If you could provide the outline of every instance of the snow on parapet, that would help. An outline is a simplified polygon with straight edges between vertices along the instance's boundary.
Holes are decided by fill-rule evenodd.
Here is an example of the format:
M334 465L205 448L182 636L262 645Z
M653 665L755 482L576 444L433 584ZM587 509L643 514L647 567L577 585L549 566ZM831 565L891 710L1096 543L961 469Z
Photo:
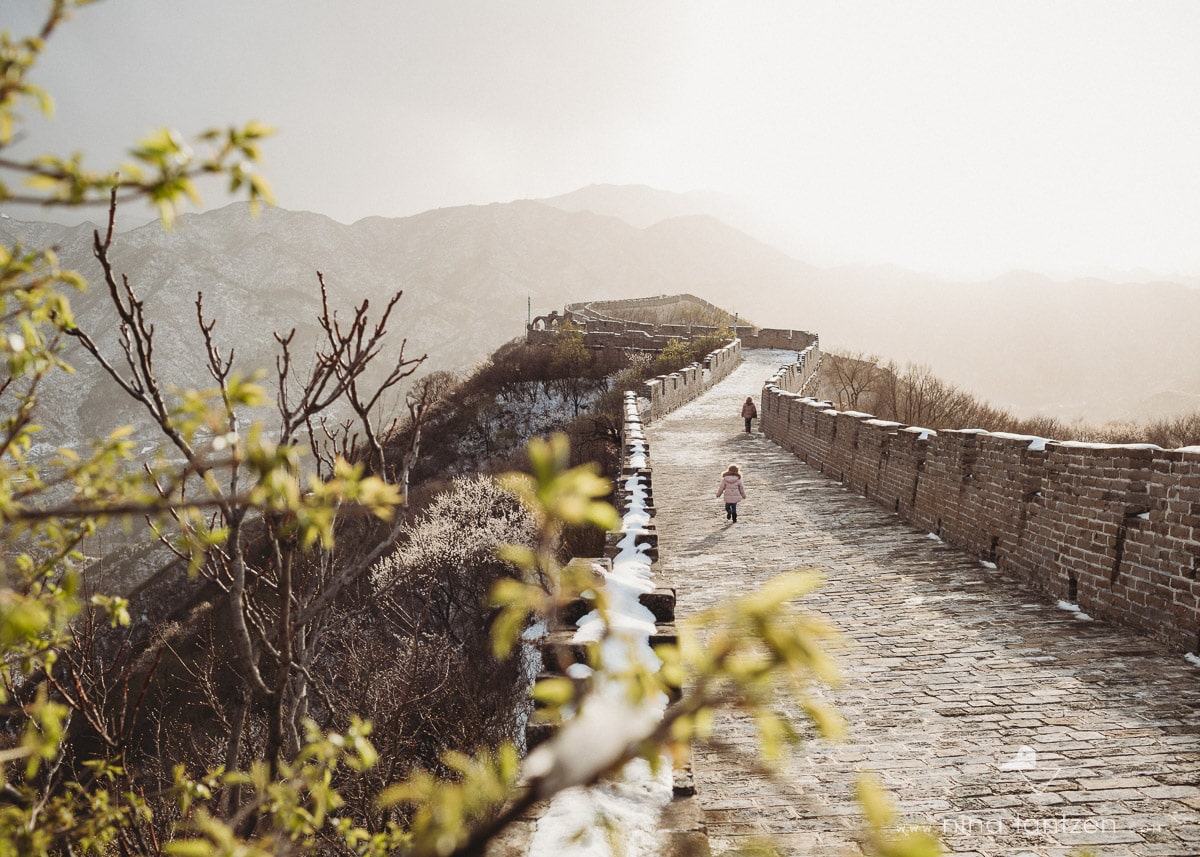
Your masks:
M1002 432L990 432L991 436L999 438L1023 442L1028 442L1028 450L1033 451L1044 451L1047 445L1050 441L1046 438L1036 436Z
M1070 448L1098 450L1109 450L1113 449L1126 450L1162 450L1160 446L1148 443L1140 444L1133 443L1129 444L1119 444L1092 442L1074 441L1053 441L1060 446Z
M1200 566L1195 549L1195 509L1200 508L1200 445L1171 450L1147 443L1115 444L1057 440L1033 435L971 429L934 431L917 426L896 426L853 411L839 412L827 402L784 395L785 382L763 391L763 434L806 462L917 526L936 530L944 540L1055 596L1070 592L1072 603L1083 572L1110 585L1085 587L1088 606L1096 615L1140 629L1175 647L1194 646L1200 619L1200 595L1187 587ZM1089 614L1072 611L1083 622Z
M623 684L600 673L576 716L564 724L555 739L534 749L526 760L526 777L541 777L547 785L562 787L538 824L527 854L531 857L584 857L609 851L596 818L602 815L616 822L628 854L640 855L657 853L660 814L673 798L671 763L663 763L657 776L643 759L628 763L617 777L591 788L581 787L589 772L620 757L628 745L650 731L661 719L668 703L665 693L636 705L629 701ZM603 571L607 619L594 610L578 620L573 642L599 642L604 665L617 673L636 662L653 671L662 665L649 643L656 630L654 614L641 603L640 596L654 590L650 556L652 527L648 450L637 395L629 390L624 399L625 474L620 483L621 527L615 535L617 552L608 571ZM567 759L552 751L550 744L572 748Z

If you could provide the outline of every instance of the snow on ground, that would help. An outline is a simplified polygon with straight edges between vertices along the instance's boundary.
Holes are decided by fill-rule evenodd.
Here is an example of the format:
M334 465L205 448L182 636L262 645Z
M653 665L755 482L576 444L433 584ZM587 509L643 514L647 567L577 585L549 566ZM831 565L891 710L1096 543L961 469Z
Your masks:
M1074 618L1081 621L1092 621L1092 617L1086 613L1082 612L1080 607L1076 604L1063 600L1059 600L1056 606L1061 610L1075 614Z

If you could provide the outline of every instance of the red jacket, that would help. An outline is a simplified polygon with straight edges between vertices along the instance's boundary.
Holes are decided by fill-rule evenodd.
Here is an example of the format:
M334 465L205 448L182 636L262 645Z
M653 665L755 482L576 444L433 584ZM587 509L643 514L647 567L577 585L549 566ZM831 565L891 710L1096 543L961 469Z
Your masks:
M741 414L743 418L757 418L758 416L755 404L751 401L744 403L742 407Z

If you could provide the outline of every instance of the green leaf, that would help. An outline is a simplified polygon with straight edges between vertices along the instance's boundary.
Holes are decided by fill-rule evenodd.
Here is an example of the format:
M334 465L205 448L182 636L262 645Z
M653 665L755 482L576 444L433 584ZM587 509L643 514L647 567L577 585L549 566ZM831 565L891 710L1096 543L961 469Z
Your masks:
M213 843L203 839L184 839L169 842L165 844L165 851L177 857L213 857L214 853Z
M537 567L537 556L529 546L508 544L499 546L496 551L497 557L503 561L508 562L522 569L531 570Z
M886 792L873 776L866 774L860 774L857 780L856 788L858 800L868 823L873 829L881 829L892 823L894 816L894 810L891 801Z
M575 696L574 682L570 678L554 677L544 679L536 683L532 691L532 695L535 700L550 705L561 705L571 702Z

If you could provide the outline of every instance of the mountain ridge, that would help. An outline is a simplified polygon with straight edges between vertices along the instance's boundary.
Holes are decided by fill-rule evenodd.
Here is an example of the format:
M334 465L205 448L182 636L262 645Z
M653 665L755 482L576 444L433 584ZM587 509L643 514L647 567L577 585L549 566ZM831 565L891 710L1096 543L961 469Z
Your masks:
M429 368L460 371L485 359L501 343L522 335L530 303L536 315L570 302L687 292L764 325L814 330L824 345L930 365L933 371L999 405L1063 417L1114 418L1137 414L1143 400L1160 410L1166 393L1176 392L1181 403L1200 392L1200 354L1188 322L1200 317L1200 292L1176 283L1154 283L1149 293L1095 279L1064 282L1014 272L984 283L951 282L893 268L818 268L706 212L675 214L639 228L611 213L560 209L539 199L510 202L440 208L400 218L368 217L347 225L317 213L267 209L254 219L243 202L180 218L169 232L153 222L118 234L113 255L119 272L127 272L162 332L164 367L177 384L197 373L196 291L205 292L205 309L218 320L217 335L236 347L247 368L273 366L272 330L296 328L309 342L316 339L317 271L323 272L333 301L344 312L365 298L377 307L395 290L405 291L393 329L409 346L408 354L430 353ZM10 244L22 236L26 245L57 244L62 263L98 281L99 268L91 257L91 229L6 219L0 220L0 238ZM107 384L84 364L78 389L57 404L63 413L50 420L69 436L85 424L74 399L102 406L111 396ZM74 300L82 323L104 326L104 290L95 288ZM112 419L137 416L118 408Z

